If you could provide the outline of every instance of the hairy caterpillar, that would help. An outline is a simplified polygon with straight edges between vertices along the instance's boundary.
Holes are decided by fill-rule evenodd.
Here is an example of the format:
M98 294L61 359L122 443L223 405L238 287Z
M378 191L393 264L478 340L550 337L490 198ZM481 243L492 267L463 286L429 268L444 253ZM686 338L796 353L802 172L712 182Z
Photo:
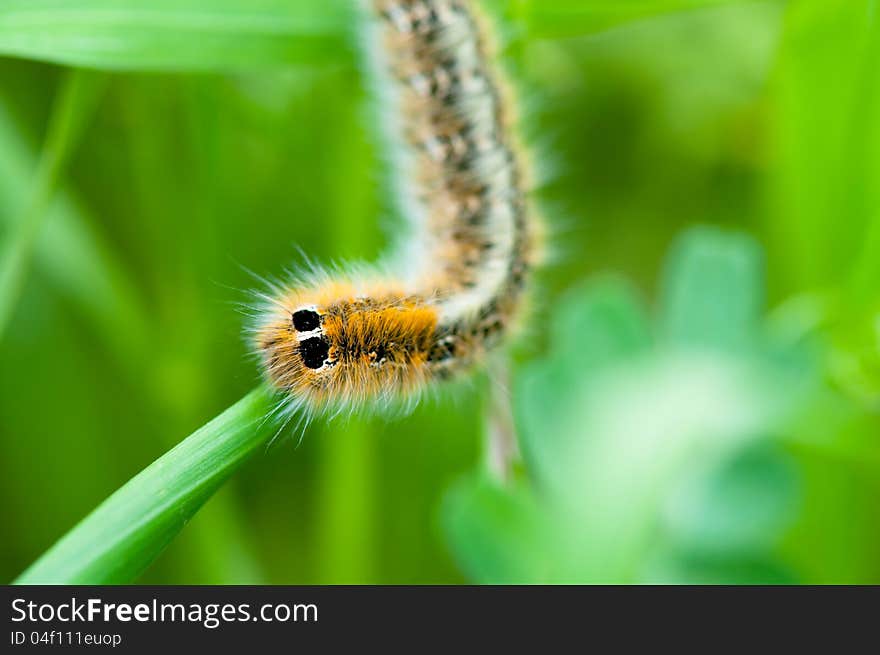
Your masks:
M288 407L321 410L331 407L356 408L365 404L415 398L428 386L474 368L500 342L522 310L524 289L534 256L534 224L527 200L523 164L509 128L511 110L503 92L501 75L494 69L485 30L470 0L365 0L375 30L371 37L387 82L401 144L401 157L395 173L406 198L403 209L415 230L407 248L411 265L396 275L312 272L266 296L253 339L268 381L285 395Z

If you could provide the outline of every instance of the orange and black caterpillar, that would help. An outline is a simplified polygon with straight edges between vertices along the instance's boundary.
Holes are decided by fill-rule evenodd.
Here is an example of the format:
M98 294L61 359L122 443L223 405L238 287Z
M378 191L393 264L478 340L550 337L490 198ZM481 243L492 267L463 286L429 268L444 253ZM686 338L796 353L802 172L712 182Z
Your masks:
M416 398L428 386L474 368L502 340L522 311L524 291L535 254L534 220L527 201L524 166L510 128L511 110L500 74L495 70L483 22L470 0L365 0L373 29L372 41L382 75L387 79L398 139L397 185L402 192L402 211L413 224L415 236L407 246L407 264L396 275L312 273L267 295L253 337L268 381L282 392L293 409L357 408L366 404Z

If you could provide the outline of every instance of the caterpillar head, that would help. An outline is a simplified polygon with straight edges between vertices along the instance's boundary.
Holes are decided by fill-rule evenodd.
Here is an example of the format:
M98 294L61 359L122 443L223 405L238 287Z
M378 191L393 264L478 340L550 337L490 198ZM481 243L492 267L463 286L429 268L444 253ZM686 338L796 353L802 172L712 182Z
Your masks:
M375 398L391 399L396 396L406 396L420 388L426 377L425 363L434 341L437 324L437 310L420 298L380 289L366 295L346 286L333 285L289 293L280 303L274 304L256 333L256 346L262 361L266 377L275 387L287 393L295 400L317 409L330 405L357 406Z

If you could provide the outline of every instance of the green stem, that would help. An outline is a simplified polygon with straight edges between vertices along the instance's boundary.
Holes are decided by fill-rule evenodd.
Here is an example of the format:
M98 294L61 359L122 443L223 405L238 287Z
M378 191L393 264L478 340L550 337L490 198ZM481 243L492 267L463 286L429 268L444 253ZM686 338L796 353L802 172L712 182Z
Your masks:
M56 101L42 152L31 191L20 218L8 236L0 255L0 338L4 332L20 295L32 258L36 241L39 235L63 171L97 102L103 78L93 73L75 70L68 73L63 82Z
M264 386L256 389L154 462L117 491L59 541L16 580L15 584L123 584L132 582L159 554L216 490L275 434L278 424L266 419L273 404L272 393Z

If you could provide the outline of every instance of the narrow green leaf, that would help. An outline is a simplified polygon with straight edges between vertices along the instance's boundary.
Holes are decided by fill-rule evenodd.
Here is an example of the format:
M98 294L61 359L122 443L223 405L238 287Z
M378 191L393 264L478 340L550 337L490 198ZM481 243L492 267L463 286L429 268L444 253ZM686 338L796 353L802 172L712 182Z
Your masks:
M352 24L351 11L353 4L338 0L219 0L208 3L201 0L8 0L0 6L0 54L42 60L62 64L110 70L221 71L283 66L320 61L338 61L346 46L346 29Z
M783 290L819 292L826 307L820 320L829 331L835 348L828 360L832 377L848 391L875 405L880 397L880 355L878 351L878 317L880 313L880 99L880 0L804 0L790 5L779 60L773 118L776 156L769 183L771 210L768 214L768 232L774 240L771 254L784 270Z
M222 483L271 438L278 426L268 418L273 403L271 391L264 387L259 387L150 465L117 491L58 542L16 580L16 584L122 584L132 582L156 557Z
M7 0L0 9L0 54L36 59L63 64L112 70L227 71L342 61L342 55L351 45L354 3L343 0L216 0L210 4L197 0L19 0ZM666 13L756 0L553 0L485 0L500 14L533 36L556 38L594 33L624 23Z
M790 262L787 285L796 290L842 283L852 270L859 285L873 294L880 271L880 156L880 21L880 4L875 0L804 0L789 5L779 62L773 120L777 157L770 183L773 203L768 230L773 235L780 262Z
M83 71L72 71L67 75L58 93L42 154L29 196L21 216L7 236L0 254L0 338L4 332L20 294L29 269L34 248L50 208L58 184L70 156L77 146L81 134L91 115L103 84L103 78Z
M131 352L144 353L148 342L145 329L147 313L133 283L122 264L95 230L93 219L67 189L62 188L56 193L35 243L34 261L41 274L45 275L52 285L82 309L120 364L130 367L135 376L143 375L137 363L145 357L132 361ZM24 210L25 199L20 191L28 188L38 161L34 148L21 137L21 130L5 103L0 97L0 223L7 234L13 231Z

